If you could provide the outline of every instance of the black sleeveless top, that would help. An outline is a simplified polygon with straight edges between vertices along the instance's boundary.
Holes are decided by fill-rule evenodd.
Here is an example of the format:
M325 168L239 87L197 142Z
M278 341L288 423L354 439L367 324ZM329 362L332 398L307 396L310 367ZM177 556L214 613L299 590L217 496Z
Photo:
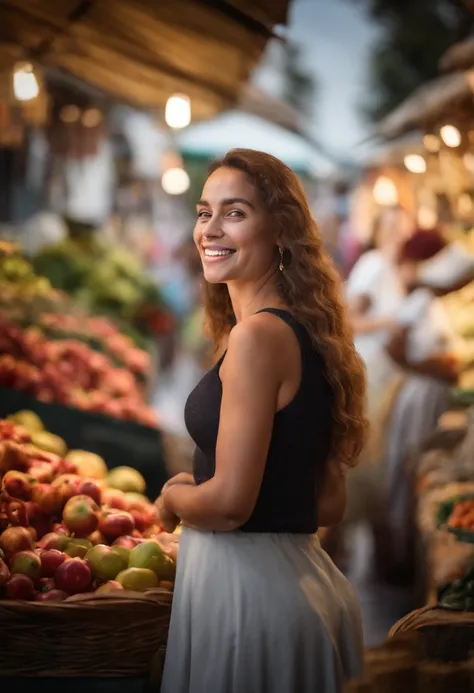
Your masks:
M249 532L303 533L315 533L318 527L317 486L329 455L331 440L332 416L332 390L326 377L323 360L315 351L307 331L286 311L275 309L265 309L259 312L272 313L286 322L293 330L300 344L302 363L302 375L299 389L291 402L275 414L273 428L262 484L254 511L246 524L239 529ZM215 472L215 454L218 431L222 391L219 370L226 354L207 373L188 397L185 409L185 419L187 428L196 445L194 461L194 475L197 485L211 479Z

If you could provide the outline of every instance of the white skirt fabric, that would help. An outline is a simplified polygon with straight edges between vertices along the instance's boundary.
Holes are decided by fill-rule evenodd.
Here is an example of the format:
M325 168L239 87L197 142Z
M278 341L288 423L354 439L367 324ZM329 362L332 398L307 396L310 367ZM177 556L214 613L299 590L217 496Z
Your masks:
M318 536L285 534L202 532L186 528L181 537L173 606L161 693L340 693L345 678L361 676L363 648L360 612L353 589L320 546Z

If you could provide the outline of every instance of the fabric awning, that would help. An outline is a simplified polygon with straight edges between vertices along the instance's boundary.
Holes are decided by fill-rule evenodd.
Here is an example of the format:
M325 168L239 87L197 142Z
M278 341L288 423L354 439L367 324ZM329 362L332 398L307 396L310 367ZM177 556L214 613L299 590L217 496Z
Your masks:
M275 26L286 22L290 0L176 0L159 2L153 0L2 0L0 7L0 67L9 68L14 60L28 59L35 60L46 68L64 71L121 101L140 108L163 108L170 94L183 91L192 99L194 120L208 118L236 104L240 91L260 57Z

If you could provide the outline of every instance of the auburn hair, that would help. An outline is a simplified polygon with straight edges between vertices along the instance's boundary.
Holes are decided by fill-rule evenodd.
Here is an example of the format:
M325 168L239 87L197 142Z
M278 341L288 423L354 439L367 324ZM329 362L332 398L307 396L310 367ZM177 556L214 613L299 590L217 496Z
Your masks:
M275 245L283 249L284 271L279 273L278 290L293 316L308 331L315 349L323 357L327 377L333 389L333 438L331 456L347 466L355 466L365 441L367 425L365 415L365 367L354 346L352 331L343 306L342 284L332 262L322 246L322 240L310 210L305 193L295 173L277 158L262 152L246 149L234 149L210 166L209 175L221 168L235 169L246 174L256 188L273 221L275 230ZM226 284L214 284L204 281L204 290L207 327L217 347L222 345L235 323L235 317ZM276 251L276 267L280 261Z

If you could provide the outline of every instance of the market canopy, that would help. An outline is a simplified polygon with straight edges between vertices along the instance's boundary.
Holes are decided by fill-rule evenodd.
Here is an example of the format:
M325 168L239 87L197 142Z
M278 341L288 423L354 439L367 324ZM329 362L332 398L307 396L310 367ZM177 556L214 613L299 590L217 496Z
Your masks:
M419 129L441 117L444 113L451 112L460 104L471 98L474 92L474 69L461 72L445 75L422 86L409 97L397 108L378 124L375 135L383 139L394 139L414 130Z
M176 0L159 2L150 0L1 0L0 5L0 69L8 70L16 60L28 59L50 69L64 71L121 101L140 108L164 108L170 93L185 92L192 99L194 119L208 118L236 104L240 91L260 57L275 25L286 23L290 0Z

